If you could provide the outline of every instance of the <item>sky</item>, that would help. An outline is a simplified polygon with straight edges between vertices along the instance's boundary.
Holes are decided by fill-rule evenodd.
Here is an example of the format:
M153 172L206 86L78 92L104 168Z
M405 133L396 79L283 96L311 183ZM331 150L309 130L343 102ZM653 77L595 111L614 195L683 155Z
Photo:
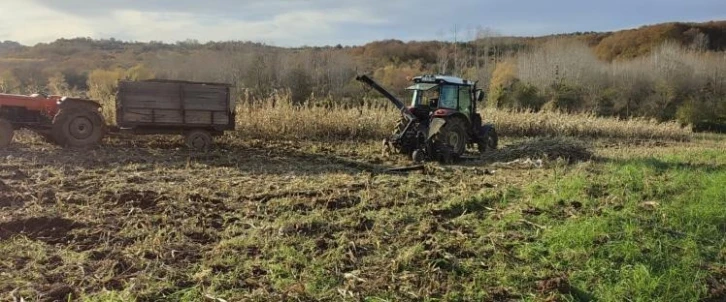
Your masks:
M674 21L696 22L726 19L726 1L720 0L442 0L154 0L0 0L0 41L7 40L16 41L26 45L53 41L59 38L90 37L96 39L113 38L126 41L161 41L170 43L192 39L200 42L237 40L258 42L279 46L361 45L371 41L387 39L412 40L464 40L473 38L478 28L490 34L522 36L534 36L581 31L607 31L638 27L649 24Z

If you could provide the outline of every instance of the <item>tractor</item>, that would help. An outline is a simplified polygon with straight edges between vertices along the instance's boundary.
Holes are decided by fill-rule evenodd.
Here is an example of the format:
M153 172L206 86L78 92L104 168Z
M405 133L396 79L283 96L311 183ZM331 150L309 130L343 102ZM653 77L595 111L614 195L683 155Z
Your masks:
M16 129L26 128L34 131L50 141L62 146L81 148L93 146L99 143L105 134L105 122L100 110L100 105L93 101L81 99L57 96L50 96L42 94L34 94L29 96L8 94L0 94L0 148L7 147L12 141Z
M408 106L366 75L359 75L355 79L376 90L392 102L401 111L401 118L394 130L392 136L384 140L384 148L394 150L411 157L414 162L421 162L427 160L436 160L442 162L450 162L460 158L465 152L468 145L476 146L480 153L497 148L498 138L493 124L483 124L480 116L477 111L476 103L483 100L484 94L482 90L477 88L477 83L451 76L431 75L418 76L412 79L413 85L407 88L411 95L411 100Z

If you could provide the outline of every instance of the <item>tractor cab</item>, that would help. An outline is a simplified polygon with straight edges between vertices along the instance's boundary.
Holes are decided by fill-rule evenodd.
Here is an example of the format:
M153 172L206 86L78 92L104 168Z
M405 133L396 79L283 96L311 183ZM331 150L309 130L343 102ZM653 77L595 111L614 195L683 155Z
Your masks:
M414 115L421 119L426 119L433 113L434 116L441 117L457 114L463 115L470 123L476 114L476 100L480 101L483 97L482 91L476 88L476 83L465 80L457 77L433 75L426 75L413 78L414 84L406 89L412 91L412 98L409 109Z

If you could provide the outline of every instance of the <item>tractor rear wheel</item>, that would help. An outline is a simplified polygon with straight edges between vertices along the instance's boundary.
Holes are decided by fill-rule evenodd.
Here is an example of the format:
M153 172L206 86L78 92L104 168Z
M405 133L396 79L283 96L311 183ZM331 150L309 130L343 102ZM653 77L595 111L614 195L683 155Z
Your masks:
M0 119L0 148L4 148L8 146L9 146L13 139L14 133L14 129L12 124L6 120L2 119Z
M186 136L186 144L190 149L201 150L206 150L210 148L213 142L213 138L209 132L204 130L191 130Z
M457 158L464 154L468 140L468 136L465 124L460 118L453 118L447 120L436 135L434 139L438 151L443 152L448 152L448 154L440 154L448 157Z
M103 117L97 109L90 106L75 106L61 109L54 119L51 134L54 141L59 145L77 148L81 148L94 146L100 143L105 131L104 129L105 125Z

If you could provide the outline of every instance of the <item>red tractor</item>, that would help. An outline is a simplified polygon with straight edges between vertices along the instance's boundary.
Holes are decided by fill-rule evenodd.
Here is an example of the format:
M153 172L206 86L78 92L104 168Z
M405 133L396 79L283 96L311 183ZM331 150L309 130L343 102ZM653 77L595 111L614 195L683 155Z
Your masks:
M436 160L444 162L449 162L462 156L466 150L467 145L475 145L481 153L497 148L498 139L494 124L484 124L475 104L482 101L484 95L482 90L477 88L477 83L456 77L437 75L426 75L413 78L413 85L406 89L411 92L411 102L407 104L398 99L368 76L362 75L355 78L374 89L390 100L401 111L401 118L392 136L384 141L384 148L393 149L412 157L413 161Z
M63 146L83 148L93 146L99 143L105 134L105 122L100 110L100 105L93 101L66 97L35 94L29 96L6 94L0 94L0 148L7 147L12 141L16 129L26 128L35 131L49 140Z

